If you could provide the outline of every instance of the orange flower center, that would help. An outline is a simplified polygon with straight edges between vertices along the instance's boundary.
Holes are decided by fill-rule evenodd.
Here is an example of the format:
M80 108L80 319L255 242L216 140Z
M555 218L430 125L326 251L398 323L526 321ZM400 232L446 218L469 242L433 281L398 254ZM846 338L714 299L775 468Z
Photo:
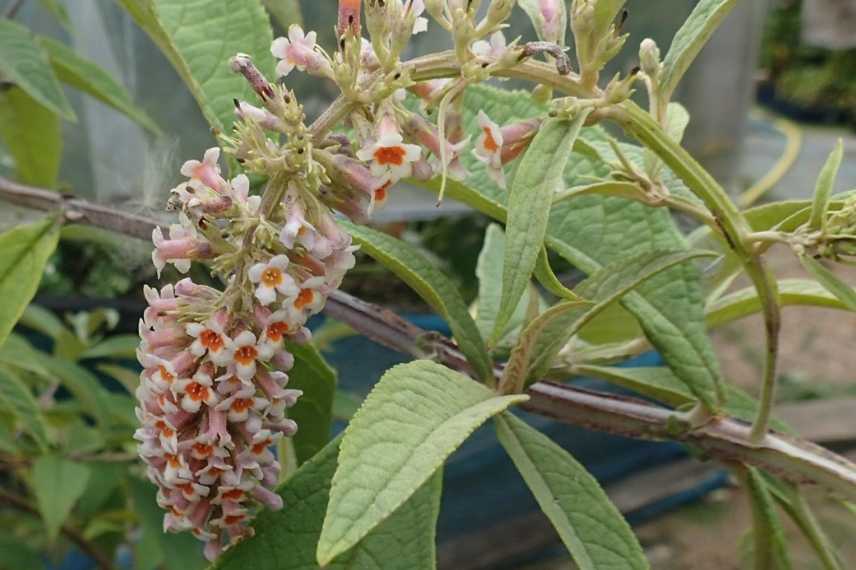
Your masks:
M253 453L257 455L263 453L272 442L269 439L255 444L251 448Z
M209 388L197 382L193 382L188 385L186 389L187 395L194 401L201 401L207 398L210 392Z
M165 458L169 466L173 468L177 468L180 467L180 461L178 456L173 454L165 454Z
M240 489L232 489L222 493L220 498L228 500L237 501L243 498L244 492Z
M234 357L236 361L243 365L248 365L253 362L256 358L258 354L257 349L253 346L242 346L235 351Z
M374 159L381 165L392 165L399 166L403 164L406 152L402 146L394 146L392 147L381 147L376 150L374 154Z
M201 333L199 337L202 346L214 352L218 351L223 347L224 343L222 336L213 330L207 329Z
M200 442L198 442L193 445L193 450L198 456L207 457L213 452L213 446Z
M281 322L275 322L268 325L266 335L271 341L278 342L282 340L283 336L289 329L287 323L279 321Z
M299 293L294 303L295 308L301 309L313 301L314 297L314 291L311 289L302 289Z
M282 271L278 268L274 267L269 267L264 270L261 276L261 282L268 287L272 288L280 285L283 281L283 275Z
M253 403L253 399L236 399L232 404L231 409L237 412L242 412L247 410L251 407Z
M158 371L163 381L170 383L174 380L174 375L169 372L163 365L158 365Z
M382 203L386 200L387 196L387 192L393 182L388 181L380 187L374 190L374 198L376 202Z
M499 148L499 146L494 138L490 128L484 126L483 131L484 135L484 139L483 144L486 150L491 153L495 153Z
M223 520L226 526L230 526L238 523L245 519L245 515L241 514L239 515L229 515L225 516Z

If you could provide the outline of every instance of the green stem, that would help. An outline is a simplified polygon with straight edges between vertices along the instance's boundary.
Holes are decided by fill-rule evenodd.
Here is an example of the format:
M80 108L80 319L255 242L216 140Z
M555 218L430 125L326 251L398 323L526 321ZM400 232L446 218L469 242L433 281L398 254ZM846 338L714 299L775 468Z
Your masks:
M725 239L743 263L746 272L756 288L763 308L766 334L766 350L765 367L762 380L762 394L758 415L753 425L752 440L757 443L767 432L775 390L776 369L781 321L776 281L746 237L751 233L751 229L743 216L724 190L715 180L688 152L669 136L649 114L629 100L607 114L658 156L664 163L670 167L705 204L711 212Z

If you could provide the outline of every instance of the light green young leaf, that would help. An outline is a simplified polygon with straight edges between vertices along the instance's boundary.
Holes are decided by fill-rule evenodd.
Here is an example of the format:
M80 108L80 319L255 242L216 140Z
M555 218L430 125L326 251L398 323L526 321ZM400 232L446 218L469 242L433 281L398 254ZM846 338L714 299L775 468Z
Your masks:
M58 338L67 329L60 319L51 311L36 304L29 304L20 318L18 324L34 330L43 334L54 340Z
M644 337L644 333L635 317L621 305L620 300L609 304L601 311L579 331L579 338L590 344L608 344L625 342Z
M273 18L283 30L287 30L291 24L303 25L303 18L299 0L262 0L264 5Z
M0 235L0 306L0 346L1 346L35 294L48 259L55 249L58 241L59 227L53 216L34 223L18 226Z
M550 520L577 566L582 570L594 570L606 568L645 569L650 567L639 544L630 527L591 474L567 452L547 437L508 412L503 412L494 419L499 440L513 461L544 513Z
M248 54L263 73L273 80L273 59L269 49L273 37L268 16L259 0L117 0L149 35L169 59L189 88L211 126L228 133L234 120L233 97L252 101L254 97L246 81L230 70L229 59L239 52Z
M677 142L681 142L683 138L686 129L690 121L690 114L684 106L676 102L670 102L667 108L667 117L666 130L670 137Z
M311 344L301 345L290 343L287 348L295 357L294 367L288 372L289 378L288 388L302 390L303 394L289 411L289 417L297 422L299 429L292 439L298 463L301 464L311 458L329 442L331 435L333 402L336 390L337 377L335 370L330 367L323 357Z
M22 183L49 188L56 188L63 145L60 119L55 113L37 102L18 86L0 92L0 138L14 159L16 178Z
M539 283L548 291L559 298L567 300L578 300L577 295L560 281L551 267L546 247L542 247L539 253L533 273Z
M81 359L103 358L115 358L136 359L136 351L140 341L138 335L123 334L121 335L113 335L99 342L93 346L85 350L80 356Z
M341 223L365 252L404 281L447 321L460 348L481 378L485 378L491 375L491 362L482 338L476 325L468 311L466 304L457 289L448 277L433 265L430 260L416 248L391 236L364 226L342 221Z
M279 490L286 506L283 510L275 512L264 510L254 522L255 536L228 550L215 564L211 570L320 570L315 558L316 545L319 539L329 498L331 480L336 470L339 440L330 443L314 457L300 468ZM433 570L436 566L435 543L435 530L442 484L442 473L439 469L413 496L355 546L324 567L328 570Z
M508 197L508 219L506 229L506 244L503 268L502 292L494 329L489 342L494 345L499 339L529 283L545 238L553 195L562 182L563 173L572 151L574 143L589 112L583 111L572 121L549 119L544 122L523 157L512 182Z
M816 184L809 221L809 228L813 230L821 230L825 229L828 206L843 157L843 144L842 139L838 139L837 143L834 149L830 154L820 172Z
M62 525L65 521L74 505L86 489L90 471L85 465L67 460L57 455L43 455L34 462L32 470L31 482L36 501L50 541L55 540Z
M143 109L137 106L123 85L117 81L108 73L96 64L80 56L63 43L48 37L39 37L38 42L47 54L57 76L61 81L90 95L124 114L144 128L156 135L161 133L159 128Z
M47 429L43 416L36 400L28 387L13 372L6 368L0 367L0 409L4 409L17 418L26 431L30 434L41 449L46 449L48 445Z
M70 121L76 121L76 116L49 64L48 59L36 42L32 32L22 25L9 19L0 19L0 74L26 92L43 106Z
M369 395L349 425L344 436L317 553L318 562L323 566L355 545L380 524L387 519L430 478L473 431L489 418L510 406L528 399L527 395L497 396L490 390L459 373L429 361L416 361L394 367L387 371Z
M490 335L494 328L501 292L501 283L504 259L505 235L501 227L497 224L490 224L486 230L484 244L478 258L476 270L479 286L478 300L476 314L476 324L483 337ZM502 339L506 338L522 323L532 292L531 288L527 288L508 324L504 329Z
M779 302L781 306L810 306L849 310L847 305L816 281L801 279L783 279L778 282ZM720 326L760 312L762 308L755 287L747 287L722 297L707 307L706 316L708 326L712 328ZM845 288L849 286L842 284Z
M821 262L808 255L801 255L799 258L800 262L807 271L816 278L819 283L828 291L844 304L849 310L856 311L856 291L851 287L845 283L831 271L824 266Z
M775 569L780 570L789 570L791 566L787 550L787 542L779 516L775 508L769 487L760 472L752 467L745 467L747 489L751 500L753 519L754 553L754 569L759 570Z
M559 191L555 193L553 201L554 204L565 200L569 200L583 196L596 195L613 196L633 200L640 201L644 199L644 195L638 185L634 183L610 180L591 183L580 186L576 186Z
M97 377L84 368L73 362L44 353L42 363L48 370L74 397L79 403L84 411L94 418L99 427L104 428L113 423L110 415L111 409L111 401L109 392L101 385Z
M43 353L33 348L31 344L23 337L17 334L13 333L8 336L6 341L0 348L0 364L4 365L10 368L28 372L44 378L49 378L49 372L44 366L42 362Z
M736 4L736 0L700 0L688 18L674 36L670 48L663 61L663 67L659 80L660 96L670 99L677 85L689 67L721 22Z

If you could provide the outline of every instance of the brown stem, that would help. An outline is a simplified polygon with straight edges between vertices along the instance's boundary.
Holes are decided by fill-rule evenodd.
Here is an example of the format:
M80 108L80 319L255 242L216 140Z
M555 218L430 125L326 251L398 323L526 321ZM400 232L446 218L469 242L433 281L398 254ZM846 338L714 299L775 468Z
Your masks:
M94 560L99 568L103 570L114 570L113 564L104 554L99 551L84 537L80 531L67 524L63 524L60 530L64 536L77 545L79 549ZM22 498L2 490L0 490L0 503L4 503L18 510L30 513L36 516L40 516L39 511Z
M638 439L672 440L686 443L723 462L740 462L760 467L794 483L818 483L836 491L856 501L856 464L810 442L771 432L758 443L752 443L750 425L731 418L715 417L703 425L691 428L672 410L633 398L591 391L552 382L535 382L528 390L530 400L523 406L529 411L567 423L591 429ZM327 315L343 322L367 337L393 349L420 358L430 357L449 367L471 375L472 370L454 343L441 335L424 330L406 321L391 311L363 301L340 291L334 291L329 298L325 310ZM41 210L66 208L66 216L78 222L93 225L147 240L157 222L153 220L92 204L82 200L67 200L57 193L14 183L0 177L0 198ZM498 379L503 371L498 366L494 373Z

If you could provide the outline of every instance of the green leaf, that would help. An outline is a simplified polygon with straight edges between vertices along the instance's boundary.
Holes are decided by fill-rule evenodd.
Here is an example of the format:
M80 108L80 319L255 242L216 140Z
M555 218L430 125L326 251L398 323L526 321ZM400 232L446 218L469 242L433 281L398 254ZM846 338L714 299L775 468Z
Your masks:
M799 255L800 262L807 271L814 276L821 285L845 305L850 311L856 311L856 291L851 287L842 281L831 271L824 266L821 262L807 255Z
M646 198L637 184L629 182L606 180L569 188L556 192L553 201L554 204L562 201L584 196L600 194L606 196L611 196L623 198L630 200L642 201Z
M589 112L583 111L572 121L549 119L543 123L524 155L511 184L508 199L508 219L506 227L506 243L503 268L502 291L494 329L489 342L494 345L501 337L502 332L511 317L530 281L546 234L551 204L554 193L562 183L563 172L572 152L573 145Z
M533 350L530 368L530 377L538 377L546 373L556 355L574 334L612 303L626 295L646 281L666 271L670 268L694 259L711 255L708 251L679 251L677 252L657 252L637 258L614 263L596 273L578 286L576 293L592 303L561 312L546 325L541 333ZM691 391L709 407L716 407L718 385L697 383L695 378L681 377Z
M7 369L0 367L0 406L8 411L19 420L40 447L45 450L48 445L48 441L45 422L37 403L29 389L17 376Z
M825 229L826 223L826 214L839 169L843 158L843 141L839 138L835 148L830 154L821 170L818 178L816 184L809 221L809 228L813 230L821 230Z
M783 528L766 481L756 469L751 467L745 467L746 473L746 483L751 502L753 518L754 554L754 569L759 570L775 569L780 570L789 570L791 566L787 551L787 543Z
M141 126L156 135L161 133L159 128L143 109L137 106L123 85L114 79L111 75L96 64L80 56L65 44L48 37L39 37L38 42L47 54L57 76L59 80L90 95L124 114Z
M19 335L12 333L7 338L6 342L0 347L0 364L16 369L32 373L41 377L49 379L50 375L48 371L43 365L42 360L44 353L33 348L32 345Z
M480 378L487 378L492 374L491 363L483 340L475 323L469 313L466 304L457 289L448 277L434 266L428 258L416 248L396 238L361 225L341 221L341 223L359 245L361 249L404 281L447 321L460 348L473 366Z
M639 256L658 250L687 248L686 241L677 229L668 212L616 197L586 196L556 204L551 209L546 245L577 267L590 275L608 264L629 256ZM697 385L715 385L721 381L719 367L705 328L700 273L693 264L681 264L645 282L635 291L625 296L621 303L639 322L649 340L678 375ZM466 90L463 107L463 121L466 132L475 137L478 133L477 113L481 109L500 125L540 115L547 110L533 101L529 94L521 91L505 91L481 85ZM505 193L491 181L482 163L467 155L462 157L470 174L465 184L450 181L447 189L450 197L465 203L502 223L505 219ZM584 128L576 145L582 150L566 168L564 186L577 186L592 178L603 179L609 175L610 167L597 158L599 148L607 146L605 134L599 128ZM440 184L436 180L427 182L411 181L417 186L423 186L436 192ZM668 169L662 173L665 180L675 176Z
M81 406L83 410L94 418L99 427L104 428L114 423L110 414L113 409L109 392L100 383L97 377L81 366L65 359L44 354L42 364L70 392Z
M241 76L232 72L228 60L238 52L249 54L260 70L273 80L274 60L269 50L273 37L268 16L259 0L117 0L149 35L171 62L187 85L211 126L223 132L230 132L234 118L233 97L253 101L252 90Z
M0 567L9 570L17 570L21 569L34 570L42 570L46 567L43 559L40 553L30 547L12 533L8 535L0 537Z
M105 358L116 358L135 359L140 340L137 335L123 334L111 336L87 349L80 355L80 359Z
M277 23L283 30L287 30L291 24L303 25L303 18L299 0L262 0L265 7Z
M690 115L686 108L679 103L674 102L670 102L667 108L667 119L666 130L670 137L677 142L681 142L685 131L690 121Z
M286 507L278 512L264 510L254 522L255 536L226 551L211 570L314 570L319 568L315 559L315 551L320 535L329 497L331 481L336 470L339 439L330 443L317 455L301 467L279 490ZM433 570L435 566L435 530L441 491L441 471L438 470L413 496L355 546L323 568L331 570L361 569L370 570Z
M121 384L129 394L135 394L136 389L139 384L139 374L123 366L112 364L102 363L95 365L98 371L112 378Z
M348 426L344 436L317 553L319 564L324 565L356 544L391 515L427 481L472 432L490 417L512 405L529 399L526 395L498 396L482 385L456 372L430 361L417 361L393 367L385 373Z
M49 188L56 188L63 146L61 124L56 114L33 99L24 91L17 86L0 92L0 139L4 143L15 163L16 179L26 184Z
M483 338L489 335L494 330L501 292L501 283L504 260L505 236L503 229L497 224L490 224L486 230L484 244L477 260L476 271L479 287L476 311L476 324ZM532 290L528 287L510 320L504 329L502 335L503 339L522 323Z
M783 279L778 282L779 302L781 306L811 306L850 310L847 305L816 281L801 279ZM722 297L707 307L706 312L708 326L713 328L762 311L761 304L757 294L757 290L753 287L747 287Z
M0 298L4 299L0 305L0 346L1 346L35 294L47 261L55 249L57 244L59 233L56 221L53 216L34 223L18 226L0 235Z
M85 465L67 460L56 455L45 455L38 458L33 464L31 482L40 514L44 522L50 542L54 541L74 505L85 491L90 474L90 470Z
M43 106L70 121L76 121L76 116L51 68L46 56L36 42L32 33L24 26L9 19L0 19L0 74L7 80L18 86Z
M164 568L168 570L201 570L208 566L202 555L202 543L188 533L167 533L163 531L163 521L164 511L156 504L157 489L151 482L135 477L130 477L126 480L133 507L133 511L139 519L142 534L135 550L135 568Z
M544 513L550 520L580 570L591 570L607 568L636 569L648 569L649 565L634 534L618 510L611 502L592 475L566 451L548 438L508 412L504 412L494 419L499 440L513 461Z
M768 476L765 478L773 498L798 527L817 555L825 570L843 570L835 545L829 538L816 518L800 489L791 483Z
M54 340L58 338L67 329L60 319L51 311L35 304L29 304L19 319L18 324L34 330L43 334Z
M695 7L690 15L674 36L670 48L663 61L663 67L659 77L659 88L661 97L670 98L680 80L720 23L736 4L736 0L701 0Z
M329 442L331 435L333 401L336 389L336 371L330 367L321 355L311 344L301 345L290 343L287 349L294 355L295 361L294 367L288 372L289 378L288 388L302 390L303 394L289 411L289 417L297 422L299 429L292 439L298 462L302 464L313 456Z

